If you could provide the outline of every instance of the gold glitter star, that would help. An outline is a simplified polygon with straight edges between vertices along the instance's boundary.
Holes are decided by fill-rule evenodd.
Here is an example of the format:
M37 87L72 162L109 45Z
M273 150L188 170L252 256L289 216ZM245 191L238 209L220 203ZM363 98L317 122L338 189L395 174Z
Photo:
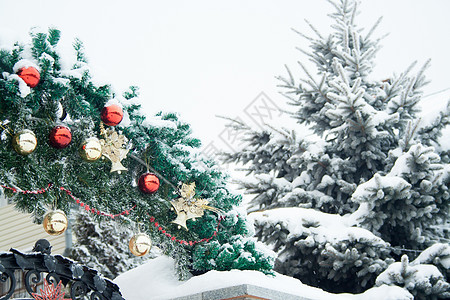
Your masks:
M220 210L216 208L208 206L209 201L205 199L195 199L195 183L187 184L183 183L180 191L181 197L177 199L170 201L175 210L177 214L177 218L172 222L188 230L186 223L187 220L202 217L205 209L220 213Z

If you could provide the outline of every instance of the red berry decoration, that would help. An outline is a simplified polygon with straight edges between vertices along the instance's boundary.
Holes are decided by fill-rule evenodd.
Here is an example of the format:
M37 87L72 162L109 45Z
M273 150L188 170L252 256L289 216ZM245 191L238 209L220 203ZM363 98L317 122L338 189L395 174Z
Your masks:
M18 70L17 74L18 76L25 81L25 82L29 87L33 88L37 86L40 80L40 75L39 71L36 68L32 67L24 67Z
M159 179L158 178L155 174L147 172L141 175L138 182L139 189L143 192L147 194L149 194L153 193L157 191L160 185Z
M102 109L101 114L101 119L103 123L109 126L115 126L119 124L122 121L123 117L123 112L122 108L118 105L116 104L111 104L113 105L106 106Z
M50 133L49 138L49 142L51 146L55 148L60 149L67 147L70 143L72 139L72 137L71 132L69 128L65 126L55 126Z

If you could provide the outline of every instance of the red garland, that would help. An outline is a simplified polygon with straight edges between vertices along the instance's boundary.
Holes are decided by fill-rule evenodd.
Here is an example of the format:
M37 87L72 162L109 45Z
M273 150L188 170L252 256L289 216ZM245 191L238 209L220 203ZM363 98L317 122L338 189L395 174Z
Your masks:
M80 207L84 207L85 210L94 214L110 217L113 219L116 217L124 215L129 215L131 210L133 210L136 206L135 204L133 207L118 214L109 214L95 209L84 203L79 199L72 195L71 191L68 190L63 187L58 188L62 191L66 192L66 194L72 198L76 203L80 205Z
M63 187L58 188L62 191L66 192L74 201L82 207L84 207L85 210L98 215L107 216L113 218L124 215L129 215L132 209L133 210L136 206L135 204L133 207L118 214L111 214L100 211L90 207L79 199L78 199L72 195L71 191L70 191ZM23 190L19 190L15 188L6 186L4 185L0 185L2 187L6 189L8 189L15 193L30 194L42 194L46 192L51 188L53 187L53 183L49 183L47 187L35 191Z
M21 190L15 189L17 188L9 187L4 185L0 185L2 187L10 190L15 193L32 194L42 194L50 189L53 185L52 183L49 183L47 187L45 188L40 189L35 191Z
M204 242L208 242L217 235L217 234L219 230L220 222L226 218L223 216L219 216L218 221L218 223L214 232L211 237L202 239L197 241L190 241L180 240L166 232L159 224L158 222L155 222L155 218L151 215L149 221L155 224L153 225L167 237L173 241L182 244L189 246L193 246L196 244Z
M208 242L217 235L219 230L220 222L226 218L223 216L219 216L217 226L214 232L211 237L202 239L197 241L190 241L180 240L168 233L160 226L158 222L155 222L155 218L151 215L149 221L155 224L153 225L167 237L173 241L182 244L189 246L193 246L196 244L204 242ZM79 199L72 195L71 191L70 191L63 187L58 188L69 196L78 204L86 210L94 214L110 217L113 219L116 217L124 215L129 215L131 211L137 206L135 204L133 207L118 214L109 214L95 209L84 203ZM49 183L47 187L35 191L21 190L3 185L0 185L2 187L10 190L15 193L32 194L42 194L46 192L53 187L53 183Z

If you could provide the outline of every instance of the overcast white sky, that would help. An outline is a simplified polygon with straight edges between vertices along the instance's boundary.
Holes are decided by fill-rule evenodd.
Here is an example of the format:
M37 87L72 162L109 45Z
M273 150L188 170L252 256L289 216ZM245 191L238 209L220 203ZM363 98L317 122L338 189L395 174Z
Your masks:
M111 84L120 93L130 85L139 85L146 110L151 114L161 111L178 111L182 118L193 126L194 135L200 138L205 145L212 142L221 147L218 137L224 128L224 121L217 118L217 114L246 119L245 108L262 92L279 105L286 101L278 92L276 76L284 73L284 64L289 65L296 76L304 76L295 61L305 59L294 47L307 47L307 42L289 29L294 28L302 32L311 33L303 19L307 19L323 32L327 32L332 21L325 15L331 11L331 5L324 0L263 0L241 1L237 0L217 1L206 0L196 1L79 0L75 1L50 0L14 1L0 0L0 45L17 40L27 40L30 27L37 26L44 28L54 26L62 30L61 46L70 48L75 36L85 43L86 53L94 75L103 82ZM378 37L389 32L377 59L376 75L383 79L394 73L400 73L414 60L424 63L430 57L433 64L426 74L432 82L426 90L427 94L450 87L450 34L450 0L364 0L360 7L361 14L356 20L367 29L382 15L383 21L377 32ZM433 96L433 101L446 102L449 94L438 98Z

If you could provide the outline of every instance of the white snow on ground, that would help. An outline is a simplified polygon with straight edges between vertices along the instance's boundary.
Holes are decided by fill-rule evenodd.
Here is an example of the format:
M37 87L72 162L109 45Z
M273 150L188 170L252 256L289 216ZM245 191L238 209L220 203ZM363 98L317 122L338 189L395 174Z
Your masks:
M308 298L312 299L335 300L351 299L352 300L380 300L378 299L390 300L413 299L412 295L402 288L395 286L388 286L384 285L376 288L371 289L362 294L357 295L345 294L332 294L319 289L302 284L299 280L276 273L276 276L269 276L257 271L242 271L238 270L226 271L210 271L202 275L193 277L186 281L178 281L174 268L174 260L166 256L162 256L152 260L147 263L125 273L116 278L114 282L119 285L121 292L125 299L130 300L143 300L172 299L178 297L187 296L212 290L217 289L245 284L248 284Z

